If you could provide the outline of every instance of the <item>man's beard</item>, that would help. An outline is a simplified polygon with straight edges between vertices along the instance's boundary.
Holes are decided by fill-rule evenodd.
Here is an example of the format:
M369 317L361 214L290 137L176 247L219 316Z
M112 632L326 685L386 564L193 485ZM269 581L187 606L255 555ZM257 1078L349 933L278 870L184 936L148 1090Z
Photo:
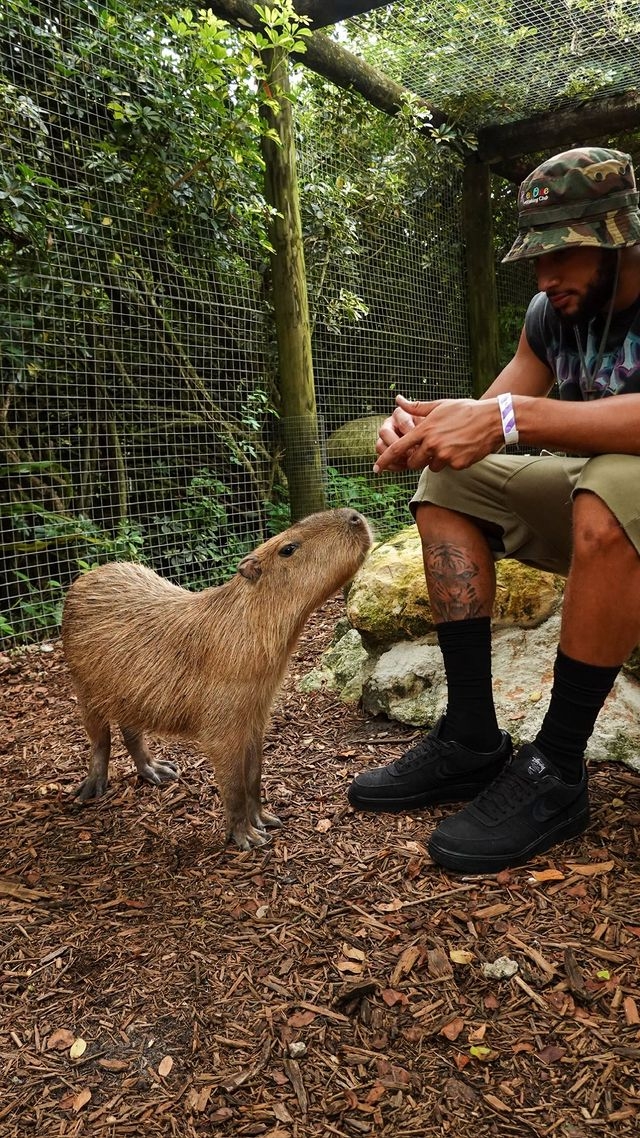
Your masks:
M615 282L618 251L614 250L602 249L601 254L601 260L593 280L587 287L585 294L580 300L575 313L568 315L557 313L560 320L565 326L569 327L579 323L587 323L601 311L610 302L613 295Z

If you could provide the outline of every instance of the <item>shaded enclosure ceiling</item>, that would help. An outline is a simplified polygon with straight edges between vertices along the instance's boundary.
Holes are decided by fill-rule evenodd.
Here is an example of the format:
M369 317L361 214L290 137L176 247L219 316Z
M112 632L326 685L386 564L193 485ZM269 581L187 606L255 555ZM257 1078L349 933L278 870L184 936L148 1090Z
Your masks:
M404 89L416 95L434 110L436 121L451 120L478 134L480 156L494 162L536 149L571 142L573 137L586 141L640 127L640 3L636 0L509 0L410 0L404 3L374 4L361 0L296 0L296 10L311 17L313 28L323 27L338 43Z

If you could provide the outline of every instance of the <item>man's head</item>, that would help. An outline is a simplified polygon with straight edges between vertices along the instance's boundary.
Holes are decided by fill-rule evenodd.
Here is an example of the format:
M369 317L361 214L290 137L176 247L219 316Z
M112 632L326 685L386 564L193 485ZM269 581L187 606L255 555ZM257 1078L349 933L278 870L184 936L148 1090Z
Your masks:
M521 183L518 196L519 233L509 253L502 259L506 262L539 257L546 253L578 247L617 249L640 243L640 213L638 209L638 197L631 157L619 151L600 148L578 148L561 153L542 163Z

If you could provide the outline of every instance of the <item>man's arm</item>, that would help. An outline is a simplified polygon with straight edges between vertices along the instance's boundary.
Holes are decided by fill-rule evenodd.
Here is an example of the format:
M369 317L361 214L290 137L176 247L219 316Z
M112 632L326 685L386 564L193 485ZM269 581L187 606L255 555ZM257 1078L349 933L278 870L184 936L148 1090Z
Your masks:
M531 349L523 329L515 355L480 399L448 399L429 402L412 402L399 395L396 400L398 405L392 416L383 424L376 447L378 457L374 470L420 469L428 465L435 471L448 466L463 468L500 449L503 443L502 422L495 396L506 391L536 399L547 395L553 384L553 377L550 370Z
M491 453L499 451L503 444L501 417L495 398L499 393L511 391L520 444L547 447L580 454L624 453L640 455L640 394L621 395L584 402L544 399L553 385L553 374L532 350L523 329L516 354L479 400L466 399L413 402L397 397L404 424L395 436L391 431L380 435L375 471L429 468L437 472L447 466L461 470ZM397 410L387 423L393 423Z

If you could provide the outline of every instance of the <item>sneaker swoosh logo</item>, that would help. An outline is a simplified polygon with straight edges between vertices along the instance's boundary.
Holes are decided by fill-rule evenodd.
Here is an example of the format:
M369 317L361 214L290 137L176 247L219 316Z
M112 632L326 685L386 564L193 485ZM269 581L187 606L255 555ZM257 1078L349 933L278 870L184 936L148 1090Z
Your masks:
M562 808L558 806L557 800L554 797L550 796L537 799L534 801L532 809L533 818L539 822L546 822L560 813Z

